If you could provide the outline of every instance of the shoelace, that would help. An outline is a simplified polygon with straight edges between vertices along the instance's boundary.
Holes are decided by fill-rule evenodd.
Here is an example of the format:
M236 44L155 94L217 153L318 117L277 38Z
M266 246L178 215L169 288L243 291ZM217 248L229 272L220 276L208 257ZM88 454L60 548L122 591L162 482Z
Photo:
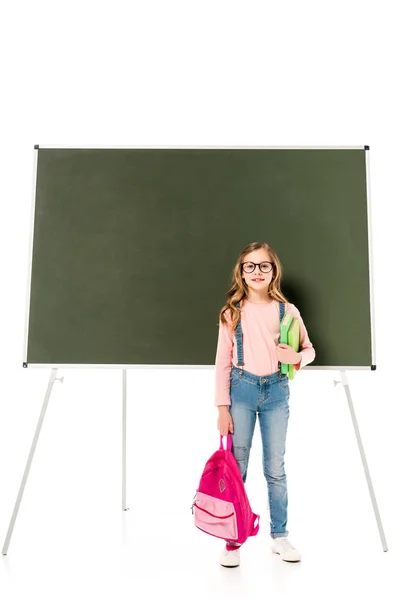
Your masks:
M281 543L285 545L286 549L296 550L295 549L293 546L286 537L282 537L280 543Z

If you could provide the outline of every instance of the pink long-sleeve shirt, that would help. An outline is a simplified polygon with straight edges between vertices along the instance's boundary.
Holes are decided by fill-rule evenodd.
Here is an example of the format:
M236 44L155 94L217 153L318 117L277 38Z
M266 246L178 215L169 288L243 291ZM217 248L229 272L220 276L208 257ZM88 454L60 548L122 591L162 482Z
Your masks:
M279 301L275 300L267 304L252 303L246 298L242 303L241 317L244 370L258 376L273 374L278 370L278 360L276 354L276 347L279 342L280 324ZM230 405L230 377L232 365L238 366L237 347L235 333L230 332L230 312L228 309L225 313L229 324L219 322L219 330L215 366L215 405ZM299 311L294 304L288 303L285 307L285 312L289 312L300 321L300 350L301 360L296 366L297 370L313 361L316 354Z

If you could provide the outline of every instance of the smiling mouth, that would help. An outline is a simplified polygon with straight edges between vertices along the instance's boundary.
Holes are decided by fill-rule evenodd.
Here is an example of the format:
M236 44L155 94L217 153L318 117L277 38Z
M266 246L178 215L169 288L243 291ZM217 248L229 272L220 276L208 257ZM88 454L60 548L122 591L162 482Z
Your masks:
M264 279L260 278L255 278L257 279L252 279L252 281L256 282L260 281L264 281Z

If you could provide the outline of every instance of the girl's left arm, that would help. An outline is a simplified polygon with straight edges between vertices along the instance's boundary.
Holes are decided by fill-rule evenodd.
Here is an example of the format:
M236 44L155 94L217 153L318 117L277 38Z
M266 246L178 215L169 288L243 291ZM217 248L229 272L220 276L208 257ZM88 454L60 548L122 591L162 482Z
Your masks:
M307 330L305 326L302 318L299 311L295 305L290 304L292 314L299 320L300 330L300 348L299 353L301 357L299 362L294 365L296 370L298 370L303 367L310 363L315 359L316 353L312 343L309 338Z

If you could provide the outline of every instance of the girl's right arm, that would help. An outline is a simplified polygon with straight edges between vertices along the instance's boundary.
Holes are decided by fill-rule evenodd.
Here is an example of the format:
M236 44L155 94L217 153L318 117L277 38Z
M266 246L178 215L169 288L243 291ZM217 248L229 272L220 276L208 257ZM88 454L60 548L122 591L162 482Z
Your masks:
M230 399L230 378L232 367L232 362L234 342L232 334L230 330L230 319L228 315L228 323L223 324L219 320L219 328L215 364L215 394L214 405L219 406L224 405L229 406L231 402Z

